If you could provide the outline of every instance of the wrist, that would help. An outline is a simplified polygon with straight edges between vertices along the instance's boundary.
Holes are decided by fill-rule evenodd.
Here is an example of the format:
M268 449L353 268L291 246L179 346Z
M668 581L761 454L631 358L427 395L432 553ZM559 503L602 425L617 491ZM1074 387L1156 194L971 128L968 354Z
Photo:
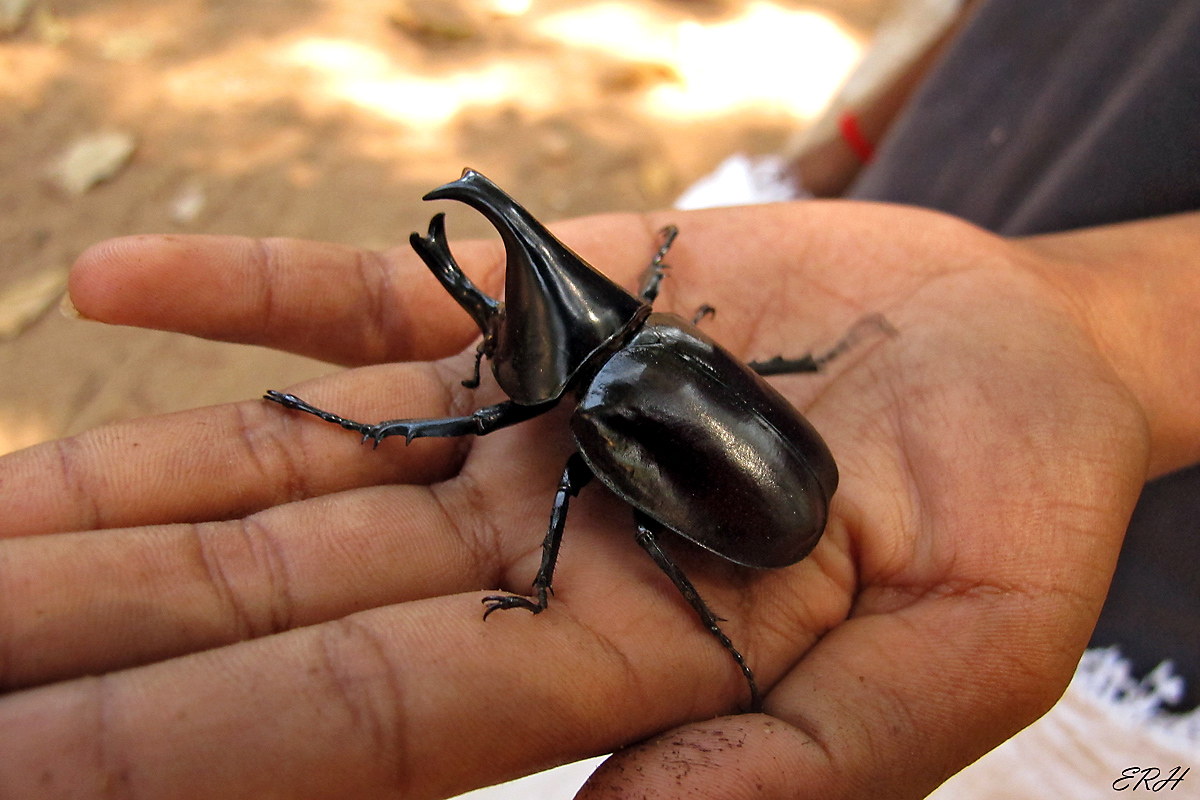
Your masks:
M1035 270L1061 291L1074 315L1081 322L1115 373L1140 403L1149 427L1152 444L1148 478L1163 474L1200 460L1200 212L1029 238L1021 242L1034 256Z

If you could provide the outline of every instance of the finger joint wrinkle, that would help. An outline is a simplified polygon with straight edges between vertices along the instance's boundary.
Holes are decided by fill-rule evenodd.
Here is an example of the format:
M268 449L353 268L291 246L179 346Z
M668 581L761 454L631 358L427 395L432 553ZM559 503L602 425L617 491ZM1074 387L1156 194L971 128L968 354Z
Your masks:
M279 486L284 491L275 493L276 497L286 503L310 496L307 483L303 476L308 473L298 461L295 448L299 447L292 438L280 435L282 427L289 424L288 415L272 414L266 426L252 424L247 414L248 406L241 402L232 406L237 417L238 435L260 476L260 485Z
M295 605L286 559L282 548L272 530L255 515L240 521L240 529L247 548L253 557L256 573L262 576L262 580L256 581L256 585L264 584L268 587L267 600L267 622L254 631L254 635L265 635L290 630L293 625Z
M77 520L67 524L76 530L95 530L105 527L99 504L93 491L88 487L78 458L80 445L77 438L56 440L55 445L59 460L59 467L63 484L70 495Z
M328 682L329 691L346 711L352 728L365 733L369 740L371 761L376 764L391 763L391 783L399 796L405 796L413 775L408 759L410 737L408 733L403 691L397 670L387 655L387 646L370 626L352 616L321 626L320 642L323 670Z
M234 588L224 568L217 546L220 529L211 523L196 523L189 526L193 538L197 560L203 569L205 579L212 591L219 606L224 610L233 630L234 642L256 637L256 628L244 599Z

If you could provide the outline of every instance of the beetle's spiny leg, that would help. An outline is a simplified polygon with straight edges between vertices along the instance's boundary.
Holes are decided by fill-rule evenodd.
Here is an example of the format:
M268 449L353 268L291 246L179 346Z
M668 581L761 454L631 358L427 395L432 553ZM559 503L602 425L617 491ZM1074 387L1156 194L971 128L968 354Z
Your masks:
M421 437L453 437L467 435L485 435L494 431L535 417L547 412L556 405L557 400L537 405L526 406L507 401L482 408L467 416L431 419L404 419L384 421L373 425L349 420L313 406L293 395L270 390L263 398L288 408L312 414L326 421L361 434L363 443L372 439L376 448L384 438L402 434L408 442Z
M510 400L481 408L468 416L430 419L404 419L384 421L372 426L363 432L363 441L373 440L376 448L384 438L403 434L408 444L415 438L432 437L454 437L468 435L485 435L494 431L532 418L547 412L556 405L557 401L530 406L520 405Z
M475 354L473 374L472 378L461 381L461 386L472 389L479 387L481 379L481 363L485 353L485 343L481 342L477 349Z
M593 474L580 454L575 452L568 460L557 490L546 536L543 542L541 564L532 585L538 597L536 604L527 598L511 595L493 595L485 597L481 600L487 607L484 614L484 620L495 610L514 608L523 608L537 615L548 606L548 595L554 593L551 586L571 497L577 496L579 492L592 479Z
M891 337L898 336L898 332L882 314L874 313L861 317L833 347L819 355L807 354L795 359L786 359L781 356L776 356L766 361L750 361L748 366L760 375L769 375L818 372L827 364L859 344L864 337L872 333L879 333Z
M709 609L691 582L660 545L657 539L656 530L662 530L662 525L635 509L634 515L638 530L636 538L638 543L672 581L685 599L697 613L705 626L731 655L741 670L748 684L751 697L750 711L757 714L762 708L761 696L753 673L744 658L718 624L722 620Z
M274 390L270 390L264 395L264 399L277 403L287 408L302 411L316 416L326 421L366 435L373 426L347 419L315 407L293 395L279 392Z
M646 302L653 303L657 297L660 285L666 270L670 267L662 262L679 232L677 227L673 225L668 225L659 232L664 238L663 243L643 274L643 280L640 295Z
M807 354L795 359L785 359L781 356L777 356L765 361L754 361L748 362L748 366L759 375L766 376L783 374L806 373L817 372L822 368L811 354Z

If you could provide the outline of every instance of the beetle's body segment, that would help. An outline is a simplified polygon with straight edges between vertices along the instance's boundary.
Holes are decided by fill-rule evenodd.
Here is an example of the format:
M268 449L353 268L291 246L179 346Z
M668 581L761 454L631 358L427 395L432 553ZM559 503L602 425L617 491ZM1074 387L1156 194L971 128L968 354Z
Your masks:
M758 568L777 568L795 563L810 553L824 529L829 502L839 480L831 454L812 426L773 388L695 327L676 315L653 313L634 336L604 364L581 393L570 427L579 449L594 474L622 499L673 531L735 563Z
M426 237L413 233L409 242L449 294L470 314L482 333L473 379L463 384L477 385L481 358L489 357L496 380L510 399L463 417L359 423L317 408L290 394L269 391L265 398L357 432L377 445L386 437L482 435L542 415L572 391L578 400L570 425L578 451L569 458L555 496L541 564L533 584L537 601L511 594L484 597L485 617L499 609L524 608L536 614L545 609L571 498L595 476L634 508L635 540L666 573L709 630L736 661L750 686L752 710L761 706L753 671L719 626L719 620L657 540L668 529L734 563L759 568L784 567L806 557L821 537L839 478L828 447L806 419L756 373L812 372L853 343L850 335L824 356L744 365L682 317L650 311L666 268L662 261L677 231L672 227L647 270L639 297L616 285L551 235L533 216L482 175L467 169L460 179L430 192L425 199L456 199L481 211L501 234L507 255L504 303L481 292L457 266L444 236L444 215L434 215Z

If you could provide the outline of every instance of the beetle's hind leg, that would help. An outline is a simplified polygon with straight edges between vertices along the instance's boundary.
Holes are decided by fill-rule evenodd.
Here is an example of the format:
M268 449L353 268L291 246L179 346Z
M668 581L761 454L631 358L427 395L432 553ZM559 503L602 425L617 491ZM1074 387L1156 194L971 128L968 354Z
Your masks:
M361 434L363 443L372 439L376 448L384 438L402 434L407 442L423 437L454 437L466 435L485 435L496 430L539 416L553 408L557 401L529 406L525 406L509 401L481 408L468 416L430 419L410 419L392 420L371 424L354 421L315 407L293 395L271 390L264 395L264 399L277 403L289 409L302 411Z
M731 655L741 670L749 686L751 698L750 711L754 714L762 709L761 698L754 675L744 658L718 624L720 620L707 606L688 578L663 549L658 541L657 533L664 528L661 524L636 509L634 515L638 531L636 540L673 582L684 598L698 614L705 626Z
M860 318L834 346L822 354L815 355L810 353L794 359L786 359L779 355L765 361L751 361L747 365L757 373L764 376L781 374L818 372L828 363L851 349L858 344L867 336L874 334L883 334L893 338L899 334L882 314L874 313Z
M653 304L659 292L659 288L668 266L662 262L678 234L678 228L672 224L661 229L660 234L663 238L663 243L643 274L640 295L643 300Z
M577 496L579 492L592 478L593 474L580 454L575 452L569 459L559 484L552 510L549 527L542 548L542 560L533 584L538 599L536 603L525 597L513 595L490 595L481 600L486 606L484 620L495 610L517 608L524 608L537 615L548 606L548 594L552 592L551 585L571 497Z

